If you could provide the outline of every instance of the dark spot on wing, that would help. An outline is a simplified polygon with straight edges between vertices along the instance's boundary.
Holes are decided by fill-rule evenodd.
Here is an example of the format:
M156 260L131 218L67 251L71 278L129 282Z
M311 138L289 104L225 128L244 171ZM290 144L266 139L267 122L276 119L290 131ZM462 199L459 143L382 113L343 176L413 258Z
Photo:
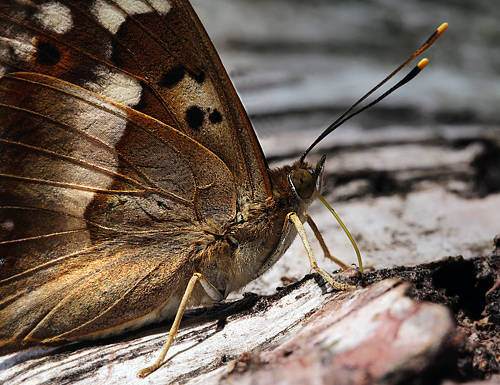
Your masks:
M205 80L205 72L202 71L197 74L192 74L193 77L197 83L202 84Z
M53 44L49 42L43 41L38 41L36 45L36 52L35 54L36 60L40 65L49 66L55 65L59 63L61 59L61 54L58 48Z
M162 77L159 84L164 87L169 88L173 87L182 80L186 73L185 68L181 66L177 66L177 67L172 68L165 72Z
M205 113L204 112L200 107L196 106L191 106L186 112L186 114L185 119L190 128L198 130L202 127L204 121L204 117Z
M222 116L218 110L216 109L215 109L210 113L209 118L210 122L214 124L219 123L222 121Z

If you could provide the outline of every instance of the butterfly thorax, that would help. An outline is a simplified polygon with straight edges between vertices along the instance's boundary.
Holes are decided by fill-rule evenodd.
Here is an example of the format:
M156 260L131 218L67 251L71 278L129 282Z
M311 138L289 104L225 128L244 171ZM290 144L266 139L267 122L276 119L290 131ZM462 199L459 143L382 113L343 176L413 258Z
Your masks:
M291 244L296 234L295 228L287 225L287 215L291 212L295 212L303 223L306 219L306 211L309 205L319 196L322 186L323 161L320 161L317 166L297 162L292 165L269 170L269 174L272 184L272 196L261 202L248 203L245 208L239 212L235 221L231 223L227 231L227 239L235 245L234 251L231 257L231 271L224 292L225 297L231 292L239 289L264 273L278 261ZM301 182L293 179L297 173L306 175L307 181L312 187L310 195L305 198L301 197L302 192L297 188Z

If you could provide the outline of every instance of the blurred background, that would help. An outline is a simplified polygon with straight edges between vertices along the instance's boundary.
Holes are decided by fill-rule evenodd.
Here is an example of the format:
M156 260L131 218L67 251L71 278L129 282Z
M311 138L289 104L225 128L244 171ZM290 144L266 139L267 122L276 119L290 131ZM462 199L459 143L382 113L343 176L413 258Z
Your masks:
M323 153L327 155L324 196L334 207L358 241L365 262L377 268L427 262L451 255L475 256L489 254L494 236L500 232L500 57L500 8L495 0L413 0L409 1L383 0L336 1L318 0L192 0L193 5L212 39L246 107L271 167L293 162L318 135L341 113L394 69L419 47L442 22L451 24L445 34L421 57L429 57L430 63L417 78L375 107L350 121L326 138L308 158L315 163ZM309 271L307 256L300 241L296 241L274 270L246 289L262 293L271 293L284 281L301 277ZM333 254L350 263L357 261L348 240L321 202L315 202L308 211L320 228ZM329 272L336 267L322 258L317 242L313 242L320 265ZM419 60L415 60L403 74L407 73Z

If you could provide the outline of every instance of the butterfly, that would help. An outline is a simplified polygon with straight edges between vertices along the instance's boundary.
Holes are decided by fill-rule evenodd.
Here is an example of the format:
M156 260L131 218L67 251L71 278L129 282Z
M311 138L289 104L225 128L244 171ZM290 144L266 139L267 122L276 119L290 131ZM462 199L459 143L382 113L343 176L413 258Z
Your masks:
M315 226L305 210L321 194L325 158L311 165L302 158L291 165L270 170L245 110L204 28L187 0L72 0L36 1L6 0L0 6L0 270L0 353L4 354L38 344L107 337L165 319L175 319L167 344L155 364L140 373L144 375L159 367L178 329L182 314L188 305L211 305L263 274L283 255L306 221ZM312 260L311 265L332 285L343 290L349 286L337 283Z

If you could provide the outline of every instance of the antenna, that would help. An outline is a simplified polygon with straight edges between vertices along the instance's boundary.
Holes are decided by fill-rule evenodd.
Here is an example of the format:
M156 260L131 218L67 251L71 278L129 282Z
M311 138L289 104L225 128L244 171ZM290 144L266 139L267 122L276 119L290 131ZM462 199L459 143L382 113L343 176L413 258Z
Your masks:
M393 77L401 70L405 67L414 59L430 47L442 34L448 27L448 23L444 23L439 27L434 32L420 48L416 51L404 62L390 74L367 93L357 101L319 135L317 139L312 143L302 155L299 160L302 165L306 156L317 144L338 127L348 120L376 104L393 92L414 78L429 63L428 59L423 59L401 80L394 86L382 95L372 102L358 110L354 112L351 112L366 99Z

